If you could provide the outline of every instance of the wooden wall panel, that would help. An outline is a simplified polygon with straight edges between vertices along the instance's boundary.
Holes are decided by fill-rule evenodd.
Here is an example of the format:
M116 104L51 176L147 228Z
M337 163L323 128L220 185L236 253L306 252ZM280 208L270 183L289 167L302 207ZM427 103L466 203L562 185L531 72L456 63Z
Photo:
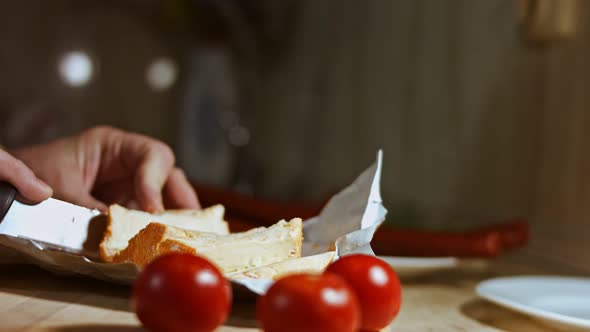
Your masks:
M264 193L271 196L287 194L296 197L299 193L289 182L295 178L302 187L307 189L306 195L319 196L346 183L371 161L379 147L384 148L386 160L384 191L391 205L418 211L420 222L441 227L453 222L468 223L526 213L529 205L527 192L533 175L518 165L531 158L530 139L521 133L530 126L525 110L519 109L511 102L518 45L512 1L451 1L454 5L438 1L326 1L318 2L308 1L290 52L277 67L270 69L260 90L259 129L268 137L277 137L271 141L257 141L252 148L260 159L269 155L276 156L263 184Z
M518 215L531 217L534 235L529 252L569 261L573 264L590 267L590 260L579 252L580 245L590 251L590 229L589 124L587 95L590 32L587 27L590 3L580 1L581 25L575 40L552 44L545 48L531 48L520 40L513 1L344 1L307 1L290 54L267 73L259 97L260 105L258 127L266 136L279 139L255 144L253 155L261 161L273 155L272 166L267 167L262 187L268 196L301 195L301 190L293 185L293 179L306 190L305 195L320 195L347 182L372 159L378 146L385 149L384 194L395 224L418 224L435 228L448 228L457 225L469 226Z
M560 44L556 44L543 52L543 64L538 67L543 76L537 103L530 106L537 108L541 123L542 132L538 143L539 159L535 168L537 172L533 216L536 228L532 251L571 263L590 270L590 259L585 253L590 251L590 175L590 105L588 97L590 86L590 30L588 25L590 18L590 2L578 1L578 29L574 39Z
M110 124L130 130L143 132L172 143L174 136L175 114L174 91L153 92L145 80L147 66L155 59L162 56L174 56L174 49L143 20L139 13L135 17L132 12L126 12L123 8L97 2L86 2L79 5L67 0L49 2L34 0L13 1L0 4L0 103L5 112L26 112L28 107L38 104L43 108L63 114L65 124L58 130L62 135L95 124ZM88 52L97 64L93 81L89 85L78 89L65 86L58 76L58 62L61 56L67 52L80 50Z

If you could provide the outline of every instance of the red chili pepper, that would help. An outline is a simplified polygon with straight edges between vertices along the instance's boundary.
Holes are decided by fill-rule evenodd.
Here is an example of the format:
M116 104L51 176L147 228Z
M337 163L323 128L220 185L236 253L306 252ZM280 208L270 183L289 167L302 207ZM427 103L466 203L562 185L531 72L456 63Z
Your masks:
M484 234L488 232L495 231L500 234L502 247L505 250L511 249L523 246L527 244L529 239L529 225L527 220L523 219L514 219L502 223L494 224L480 228L467 232L469 234Z
M378 254L398 256L424 256L487 257L494 257L507 250L523 246L528 242L529 234L529 226L527 221L523 219L517 219L461 232L449 232L400 229L393 227L381 227L377 232L372 242L372 246ZM268 226L281 219L300 217L304 219L315 216L320 212L324 203L316 204L294 204L255 198L226 190L200 185L195 185L203 206L221 203L227 208L226 218L233 232L245 230L260 226Z
M439 257L443 256L466 257L496 257L502 252L501 237L499 233L494 231L480 234L461 234L432 231L404 230L388 228L382 228L377 231L371 244L377 254L395 256Z
M217 204L223 204L227 210L227 214L253 221L260 226L268 226L273 224L282 219L289 219L297 217L305 219L318 215L324 203L316 204L298 204L281 202L265 199L261 199L225 190L202 185L194 185L203 206L207 206Z

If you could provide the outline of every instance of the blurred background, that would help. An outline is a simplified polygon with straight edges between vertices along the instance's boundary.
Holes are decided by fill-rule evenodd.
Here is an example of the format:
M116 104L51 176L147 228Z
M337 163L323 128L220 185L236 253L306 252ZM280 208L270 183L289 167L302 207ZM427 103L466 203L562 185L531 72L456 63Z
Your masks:
M301 0L159 0L20 0L0 3L0 143L9 147L41 142L103 123L161 138L175 149L179 164L196 184L266 200L311 207L319 204L349 183L375 160L377 149L384 149L383 197L390 212L388 224L403 228L458 230L520 217L529 219L533 235L528 251L588 268L590 261L576 249L590 234L590 126L588 86L590 79L590 2L570 0L325 0L321 1Z

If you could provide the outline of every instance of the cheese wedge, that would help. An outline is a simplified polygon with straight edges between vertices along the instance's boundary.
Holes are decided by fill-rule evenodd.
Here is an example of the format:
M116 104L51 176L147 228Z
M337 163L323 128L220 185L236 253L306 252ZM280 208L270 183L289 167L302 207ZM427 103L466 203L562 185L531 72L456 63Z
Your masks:
M186 229L221 234L229 234L229 228L227 223L223 219L225 210L222 205L217 205L201 210L177 210L169 211L159 214L152 214L136 210L130 210L118 205L111 205L108 211L108 221L107 226L103 240L100 246L100 254L102 259L107 262L111 262L114 256L122 250L126 248L130 239L136 235L151 222L156 222L168 225L172 225Z
M275 280L287 275L297 273L320 273L324 271L333 260L335 255L334 251L321 254L298 258L290 259L280 262L252 269L225 274L225 277L229 279L242 279L246 278L263 279L271 279Z
M217 265L223 273L227 273L255 268L294 258L300 257L301 253L302 233L302 219L294 219L288 222L283 220L267 228L261 227L246 232L223 235L188 230L158 223L151 223L130 240L128 246L113 258L113 262L131 262L142 267L158 256L170 252L184 252L203 256Z

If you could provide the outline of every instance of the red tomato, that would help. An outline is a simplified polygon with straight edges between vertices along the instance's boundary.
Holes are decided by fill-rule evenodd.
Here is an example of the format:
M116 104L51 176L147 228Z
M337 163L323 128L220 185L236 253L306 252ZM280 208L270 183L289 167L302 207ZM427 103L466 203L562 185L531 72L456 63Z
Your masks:
M265 295L259 298L257 304L257 319L262 329L266 332L358 332L360 320L360 311L356 297L353 292L343 279L335 275L327 274L322 275L294 274L281 279L271 286Z
M214 330L226 320L231 304L231 290L230 285L215 265L203 258L188 254L174 253L159 257L149 264L140 274L134 285L132 297L132 307L145 328L153 332L168 331L174 331L209 332Z
M326 272L336 274L344 278L355 292L358 298L361 310L362 329L367 330L378 330L388 326L398 313L401 305L401 288L399 278L392 268L386 263L377 257L368 255L356 254L342 257L327 268Z

